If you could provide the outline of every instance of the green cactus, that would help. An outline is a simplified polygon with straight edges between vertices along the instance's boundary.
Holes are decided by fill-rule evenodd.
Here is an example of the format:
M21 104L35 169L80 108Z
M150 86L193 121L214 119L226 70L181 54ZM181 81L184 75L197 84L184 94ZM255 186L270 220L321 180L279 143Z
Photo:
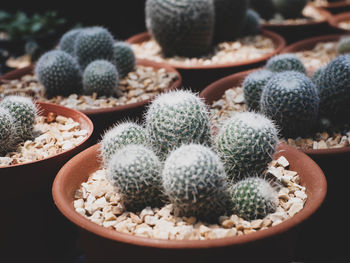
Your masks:
M146 25L149 31L161 47L164 55L169 57L175 55L192 57L202 55L210 50L213 41L215 21L215 12L214 5L212 0L147 0L145 9L146 15Z
M273 74L271 71L262 69L264 70L261 70L255 71L249 74L244 80L242 86L243 86L243 90L245 102L247 106L250 110L257 111L261 110L259 105L260 103L261 94L264 87Z
M79 29L72 29L63 34L61 38L60 37L59 46L60 50L64 51L73 56L75 55L75 42L77 38L78 34L79 35L83 29Z
M247 220L263 219L265 217L269 214L275 212L278 204L278 194L276 190L270 185L270 183L263 179L258 177L250 177L238 182L232 186L231 185L230 192L231 199L233 206L233 213Z
M125 76L134 69L135 65L135 55L131 47L128 43L119 41L120 42L115 42L113 46L114 47L114 51L116 62L117 70L121 77Z
M48 52L41 56L35 67L35 73L37 76L40 83L44 86L47 97L52 97L58 95L67 96L74 93L79 93L81 90L81 74L79 66L76 60L72 56L65 52L57 50L53 50Z
M108 30L102 27L96 27L85 28L77 37L75 43L75 54L82 69L86 68L88 64L95 60L106 60L114 63L115 59L113 46L114 42L114 38Z
M316 122L318 114L319 98L318 93L314 84L307 76L301 73L293 71L288 71L276 74L275 74L266 84L261 96L260 107L261 111L268 117L275 121L278 126L281 130L281 134L286 138L306 135L313 127Z
M320 68L313 73L312 78L311 78L314 83L316 84L319 79L322 75L323 70L324 72L325 66L324 66Z
M350 53L350 37L344 37L340 39L337 44L337 53L339 54L343 54Z
M206 221L212 221L217 220L219 216L224 214L227 207L227 202L229 197L228 192L228 186L223 165L217 155L210 149L202 145L191 144L189 145L183 145L171 153L165 162L162 175L164 192L174 206L175 215L195 216Z
M259 34L261 31L262 26L261 25L261 20L260 16L257 12L252 9L248 9L246 13L242 28L241 27L240 34L238 34L242 37L243 36L253 36Z
M118 72L115 66L111 63L105 60L95 60L88 65L84 71L83 76L83 89L84 93L90 95L95 92L100 96L112 96L117 88L117 85L119 81L119 77Z
M272 0L250 0L250 7L256 11L261 17L267 20L271 19L274 16L275 12L275 8Z
M273 159L276 149L278 141L277 130L272 121L260 114L251 112L241 112L234 115L224 123L216 138L216 149L221 159L225 166L226 173L229 179L233 181L237 181L248 176L253 173L259 174L266 170L268 165Z
M11 115L8 110L1 107L0 108L0 154L5 153L13 148L14 145L16 140L15 139L15 131L16 133L15 123Z
M162 160L165 159L168 153L183 144L196 143L210 145L210 120L207 107L201 99L190 91L183 91L179 90L159 95L151 104L146 113L146 129L152 144L157 154Z
M117 191L121 193L123 197L123 202L128 210L137 211L141 210L147 206L159 207L164 199L162 192L162 180L161 171L162 167L161 163L153 152L142 145L128 145L123 148L119 149L112 157L108 165L107 172L107 179L112 185L116 187Z
M273 0L276 12L281 14L284 18L295 18L302 17L302 12L308 2L308 0Z
M266 64L266 69L275 72L291 71L295 71L300 72L306 74L306 70L305 67L302 62L296 55L287 53L288 54L284 54L276 55L268 60Z

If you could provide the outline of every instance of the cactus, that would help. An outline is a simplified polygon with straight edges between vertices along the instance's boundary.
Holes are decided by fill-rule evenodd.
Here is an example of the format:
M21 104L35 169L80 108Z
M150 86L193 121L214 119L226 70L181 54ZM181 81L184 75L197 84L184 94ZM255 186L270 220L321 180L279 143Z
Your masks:
M260 114L251 112L241 112L234 115L224 123L217 136L215 144L218 153L225 166L226 173L229 179L233 181L238 181L248 176L253 172L259 174L264 171L272 160L275 153L278 141L277 130L272 121Z
M44 86L47 97L52 97L58 95L67 96L73 93L79 93L81 89L81 74L79 66L76 60L72 56L67 53L63 51L54 50L46 53L41 56L35 68L35 72L37 76L40 83Z
M77 37L81 32L84 29L72 29L63 34L61 38L60 37L59 46L60 50L64 51L73 56L75 55L75 42L77 38Z
M309 0L273 0L276 12L281 14L284 18L295 18L302 17L302 12L306 5L308 1Z
M127 145L132 144L148 145L148 140L146 132L144 128L137 124L132 122L124 122L116 125L105 133L101 141L101 154L104 164L108 164L109 161L114 153L121 148Z
M215 17L215 12L213 0L147 0L145 9L146 13L146 25L148 30L158 43L161 46L163 54L168 57L176 55L183 56L198 56L208 52L211 47L214 35Z
M293 71L288 71L276 74L275 74L266 84L261 96L260 107L261 110L265 115L274 120L281 130L283 136L287 137L293 137L305 135L311 130L317 119L319 102L319 98L318 93L314 84L307 76L301 73Z
M128 43L119 41L121 42L115 42L113 46L114 47L114 51L117 69L121 77L125 76L134 69L135 65L135 56L133 51L131 47Z
M256 11L261 17L267 20L271 19L274 16L275 12L275 8L272 0L250 0L250 7Z
M278 194L276 190L265 180L261 178L257 177L250 177L238 182L234 185L230 187L230 193L231 199L233 206L233 212L237 215L241 217L246 220L250 220L261 219L265 217L269 214L275 212L278 204Z
M146 129L152 144L157 154L162 160L165 159L168 153L183 144L196 143L210 145L210 125L208 109L202 100L190 91L173 91L171 92L159 95L151 104L146 113Z
M85 28L77 37L75 44L74 52L82 69L86 68L88 64L95 60L105 60L109 61L113 63L115 62L114 49L113 50L114 39L107 29L100 27L96 27Z
M0 154L5 153L8 151L12 149L15 143L15 131L16 133L15 123L11 115L8 110L1 107L0 108Z
M341 38L337 44L337 53L339 54L343 54L350 53L350 37L345 37Z
M123 202L128 210L140 210L147 206L158 206L163 202L162 187L161 189L162 182L161 171L162 167L161 163L153 152L142 145L128 145L123 148L119 149L112 157L108 165L107 172L107 179L122 195Z
M259 70L249 74L244 80L243 85L243 90L245 102L247 106L250 110L257 111L259 111L259 107L261 94L263 89L267 82L272 76L273 74L271 71L267 70Z
M31 99L26 97L14 96L7 96L0 102L0 106L8 110L12 117L14 121L16 127L15 138L18 138L20 140L25 140L29 139L33 137L33 131L34 127L35 119L37 115L37 109L35 105Z
M293 71L297 71L306 74L306 70L302 62L296 55L287 53L289 54L283 54L277 55L269 59L266 64L266 69L267 69L274 72Z
M312 81L316 84L319 79L322 75L323 70L324 72L325 66L324 66L320 68L313 73L312 77Z
M84 71L83 76L83 89L84 93L90 95L95 92L100 96L110 96L114 93L116 88L119 81L119 77L118 72L115 66L111 63L105 60L95 60L88 65Z
M259 34L261 31L261 19L258 13L252 9L248 9L246 13L242 28L241 28L239 36L250 36Z
M162 175L164 192L174 206L175 215L194 216L209 221L216 220L219 216L224 214L227 206L228 197L228 186L223 165L217 155L210 149L202 145L192 144L188 145L183 145L171 153L165 162Z
M231 41L238 37L241 29L243 27L245 19L248 6L248 0L234 0L236 1L228 0L214 0L215 14L215 31L214 29L215 34L214 38L216 42Z

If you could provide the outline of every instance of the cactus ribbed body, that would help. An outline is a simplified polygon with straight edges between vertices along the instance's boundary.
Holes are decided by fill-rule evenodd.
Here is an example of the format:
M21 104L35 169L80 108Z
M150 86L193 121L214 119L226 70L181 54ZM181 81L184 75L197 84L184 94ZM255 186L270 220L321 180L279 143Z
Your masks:
M273 0L276 12L281 14L284 18L297 18L302 16L302 11L305 7L308 1L309 0Z
M135 56L133 51L131 47L128 43L124 42L115 42L113 46L114 47L114 51L117 69L121 77L125 76L134 69L135 65Z
M319 79L322 75L323 70L324 72L325 66L324 66L320 68L313 73L312 78L311 78L314 83L316 84Z
M240 36L250 36L259 34L261 31L261 23L260 21L261 19L258 13L252 9L248 9L245 16L244 20L243 25L240 31Z
M59 42L59 47L61 50L66 52L73 56L75 55L75 42L77 38L77 37L83 29L74 29L70 30L64 34L62 36Z
M15 138L14 138L16 130L15 125L15 123L11 115L7 109L0 107L0 154L5 153L10 150L11 150L15 142Z
M266 69L275 72L291 71L295 71L306 74L306 70L302 62L296 55L292 54L281 54L273 57L268 60L266 65Z

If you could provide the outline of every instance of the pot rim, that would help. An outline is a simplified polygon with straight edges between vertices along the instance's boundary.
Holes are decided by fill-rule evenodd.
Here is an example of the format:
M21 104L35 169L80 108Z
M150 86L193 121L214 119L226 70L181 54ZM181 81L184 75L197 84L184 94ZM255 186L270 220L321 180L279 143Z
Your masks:
M341 30L346 32L350 32L350 29L346 29L339 26L339 24L340 22L349 20L350 22L350 11L348 12L346 12L331 16L329 20L329 24L333 27Z
M324 6L319 6L319 8L331 8L329 9L336 8L350 6L350 3L346 1L340 1L338 2L329 2Z
M313 165L313 171L319 175L319 180L313 180L319 184L316 191L309 196L305 206L301 211L292 217L277 225L264 230L260 230L256 232L244 235L210 240L167 240L151 238L136 236L116 231L117 230L108 229L93 222L76 212L66 190L64 185L68 184L70 172L74 170L74 166L81 162L85 157L90 155L94 152L98 153L99 146L101 145L97 144L85 150L73 158L61 168L54 181L52 192L55 203L58 208L68 219L81 228L98 236L117 242L121 242L138 246L173 249L203 249L236 245L247 243L255 242L264 238L268 238L285 232L293 228L311 216L321 205L326 195L327 189L327 183L324 175L322 171L315 162L310 159L307 155L285 144L280 144L280 152L287 150L293 155L297 155L301 158Z

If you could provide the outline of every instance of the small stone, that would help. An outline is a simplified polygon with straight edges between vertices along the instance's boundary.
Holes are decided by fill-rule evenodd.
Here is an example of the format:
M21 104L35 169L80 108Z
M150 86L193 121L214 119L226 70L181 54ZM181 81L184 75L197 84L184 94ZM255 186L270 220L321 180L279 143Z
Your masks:
M132 222L133 222L137 224L141 224L142 223L142 219L141 221L140 217L133 213L130 213L130 218L131 216Z
M152 207L147 207L145 208L141 211L141 212L139 216L141 220L144 220L144 217L147 215L154 215L154 213L152 209L150 208Z
M227 219L222 222L222 227L227 228L232 228L235 224L233 220L231 219Z
M263 220L261 219L256 219L258 220L254 220L251 222L251 226L253 229L257 229L261 227L263 223Z
M328 149L328 147L325 141L323 140L322 140L318 142L318 148L316 149Z
M289 162L288 161L284 156L280 156L277 160L277 164L285 168L287 168L289 166Z
M146 215L144 218L144 222L148 225L152 226L156 225L159 220L157 216Z
M73 201L75 202L73 204L75 209L79 208L83 208L84 206L84 200L82 199L78 199Z

